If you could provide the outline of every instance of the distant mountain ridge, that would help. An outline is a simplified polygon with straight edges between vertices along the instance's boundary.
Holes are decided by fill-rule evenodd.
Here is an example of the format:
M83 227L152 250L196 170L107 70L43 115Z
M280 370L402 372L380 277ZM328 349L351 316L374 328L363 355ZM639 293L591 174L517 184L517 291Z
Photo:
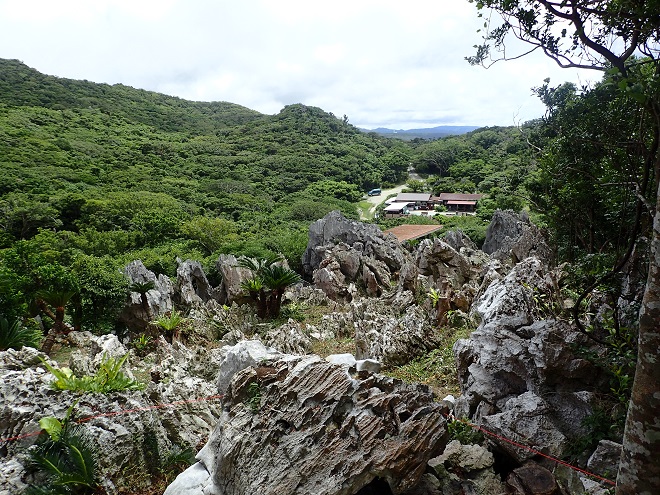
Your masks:
M405 140L411 140L416 138L427 139L435 139L452 135L461 135L478 129L484 126L462 126L442 125L430 128L402 129L397 130L393 129L380 127L375 129L360 129L364 132L373 132L382 136L399 138Z

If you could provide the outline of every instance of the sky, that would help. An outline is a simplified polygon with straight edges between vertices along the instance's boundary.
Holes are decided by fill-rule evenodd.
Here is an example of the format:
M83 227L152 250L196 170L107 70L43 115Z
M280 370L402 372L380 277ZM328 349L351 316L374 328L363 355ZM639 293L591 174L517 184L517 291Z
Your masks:
M552 61L537 53L514 61L500 62L488 69L470 66L463 58L475 54L473 46L481 42L483 24L474 5L465 0L334 0L330 2L291 0L0 0L0 58L17 59L45 74L109 84L117 83L197 101L229 101L266 114L276 114L286 105L297 103L319 107L340 117L346 114L353 125L370 129L378 127L405 129L444 125L511 126L542 116L545 108L530 90L549 76L553 85L571 81L581 85L601 78L598 72L559 68ZM510 46L509 55L520 47Z

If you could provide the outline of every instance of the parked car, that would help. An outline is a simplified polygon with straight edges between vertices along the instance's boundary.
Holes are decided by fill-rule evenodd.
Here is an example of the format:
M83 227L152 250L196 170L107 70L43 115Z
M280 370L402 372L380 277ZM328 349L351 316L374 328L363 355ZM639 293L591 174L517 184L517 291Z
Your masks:
M377 188L373 189L368 192L368 196L377 196L381 195L381 190L380 188Z

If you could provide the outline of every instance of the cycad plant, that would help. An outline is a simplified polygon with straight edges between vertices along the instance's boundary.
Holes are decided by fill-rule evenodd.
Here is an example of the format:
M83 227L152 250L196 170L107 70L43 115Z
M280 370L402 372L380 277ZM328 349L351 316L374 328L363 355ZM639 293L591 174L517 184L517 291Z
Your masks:
M182 315L176 309L172 309L171 311L157 318L155 322L158 327L165 331L167 338L171 341L178 340L179 336L178 328L183 320Z
M44 481L38 485L31 485L25 493L29 495L80 495L96 493L99 486L99 480L95 447L86 435L82 426L71 421L71 412L73 408L70 408L66 418L62 421L54 417L48 417L40 419L40 425L43 429L34 448L30 449L28 469L33 472L39 472Z
M53 320L53 324L42 343L41 351L47 354L51 352L56 336L67 333L68 329L64 322L65 313L65 309L67 305L76 292L71 290L42 290L37 293L36 298L37 304L44 314L48 316ZM54 307L55 311L53 313L51 307Z
M0 351L6 350L10 348L18 350L25 346L38 348L42 338L42 334L38 329L32 328L26 328L21 325L20 320L9 321L0 315Z
M299 275L292 270L280 264L283 260L281 256L272 256L265 258L253 259L244 257L239 260L239 266L250 269L253 275L241 284L242 289L246 291L255 302L257 309L257 315L261 318L275 318L279 316L281 305L282 297L286 288L300 281Z

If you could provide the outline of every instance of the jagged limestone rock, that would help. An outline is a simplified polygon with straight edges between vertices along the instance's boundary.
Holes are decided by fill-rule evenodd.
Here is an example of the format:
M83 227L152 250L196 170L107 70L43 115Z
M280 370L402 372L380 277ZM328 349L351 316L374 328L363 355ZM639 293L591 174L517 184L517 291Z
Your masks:
M457 439L448 443L442 455L430 460L429 465L440 479L441 495L458 495L468 493L495 495L506 493L506 488L494 471L494 458L491 452L478 445L462 445Z
M418 356L436 347L438 343L438 338L433 322L424 308L413 305L408 307L403 314L396 313L382 301L369 299L352 304L351 310L346 316L352 321L355 332L356 359L374 359L385 365L394 365L406 363Z
M510 210L496 210L486 233L486 238L482 250L496 259L515 264L524 259L533 256L539 259L545 266L549 266L553 259L552 251L549 247L541 230L530 222L528 215L524 212L518 214Z
M128 279L130 284L137 283L154 282L155 288L146 292L147 304L147 308L143 307L141 294L135 292L131 292L128 300L120 316L120 321L124 323L129 329L136 330L142 330L155 318L160 315L172 310L173 306L172 298L174 293L173 285L170 279L166 275L160 274L157 277L154 272L148 270L140 260L135 260L125 267L124 273Z
M158 468L153 462L160 462L158 455L166 456L176 445L182 448L194 447L206 437L220 415L220 405L217 399L184 404L179 402L217 395L217 389L214 383L194 375L195 364L189 353L179 352L179 360L174 356L161 368L165 378L159 383L150 383L146 390L117 392L105 395L53 390L50 385L55 377L43 367L39 358L48 359L46 355L29 348L0 352L0 434L1 439L20 437L3 445L2 460L0 464L13 466L10 473L4 466L0 471L0 492L22 493L13 489L28 480L20 467L24 461L23 453L36 440L34 435L40 431L39 420L45 416L65 417L69 407L75 403L74 418L93 418L81 423L98 450L100 477L115 481L106 483L107 494L114 495L122 486L137 489L149 484L149 471ZM175 402L181 403L176 407L161 407ZM98 354L89 358L95 362ZM200 359L208 362L209 356Z
M200 262L189 260L183 261L177 258L178 266L175 287L175 291L177 302L187 308L192 308L204 305L210 301L214 301L219 297L216 291L210 284Z
M232 255L221 254L216 262L216 268L222 279L222 282L216 290L218 294L218 299L221 304L231 304L235 302L240 305L249 301L240 285L253 275L249 269L238 266L238 261L236 257Z
M366 373L353 377L341 366L331 364L316 356L286 356L278 360L263 361L234 375L224 400L224 413L207 444L197 456L199 464L180 475L166 491L167 495L218 493L224 495L280 494L353 495L377 478L382 478L394 494L401 494L414 487L424 472L429 459L443 450L446 437L444 411L425 387L408 385L390 378ZM207 470L209 480L203 480L202 466ZM193 491L189 488L193 483L201 489Z
M378 226L346 219L339 211L332 211L323 218L310 225L308 245L303 255L303 264L304 272L308 275L312 275L324 258L325 251L329 248L342 243L348 246L354 246L363 256L371 256L382 261L392 270L399 270L405 260L405 255L400 245L393 236L385 236Z

